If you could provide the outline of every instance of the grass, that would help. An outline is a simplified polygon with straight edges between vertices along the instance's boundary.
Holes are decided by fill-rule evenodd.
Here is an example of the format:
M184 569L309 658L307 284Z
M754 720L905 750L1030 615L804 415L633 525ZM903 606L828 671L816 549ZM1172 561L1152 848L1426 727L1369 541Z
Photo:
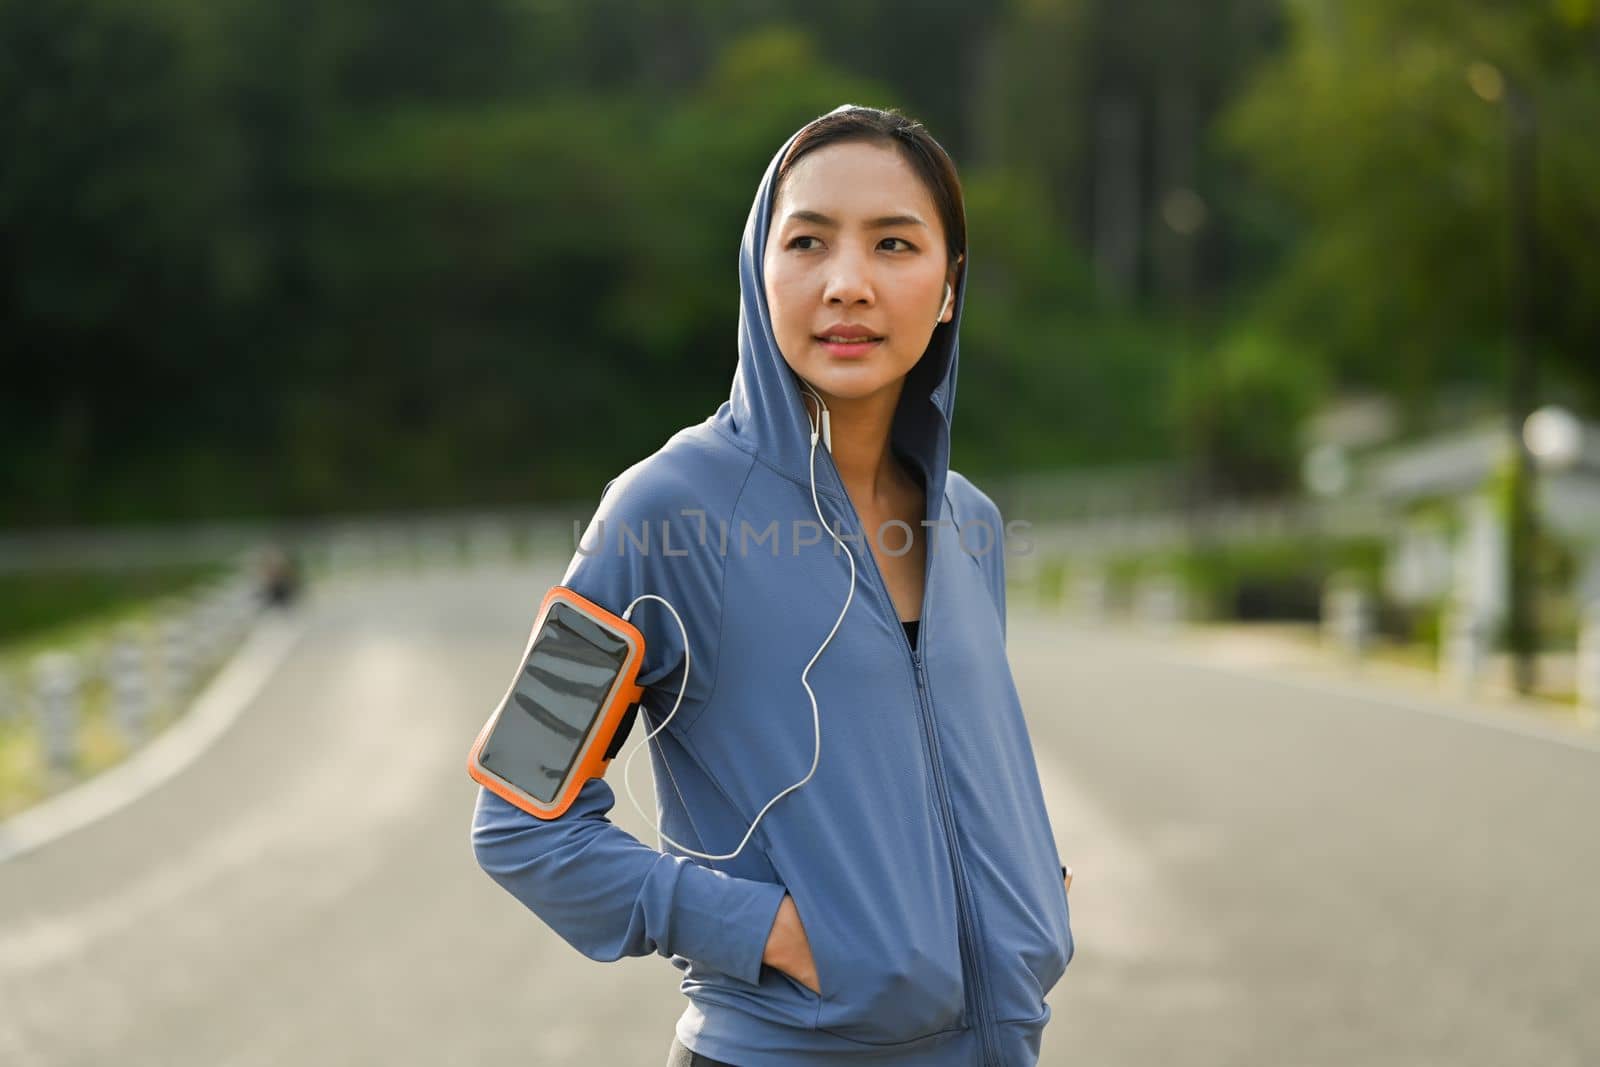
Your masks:
M69 570L0 574L0 655L52 643L70 643L76 631L86 627L92 629L120 616L135 614L154 600L182 593L225 572L223 563L179 565L123 571Z

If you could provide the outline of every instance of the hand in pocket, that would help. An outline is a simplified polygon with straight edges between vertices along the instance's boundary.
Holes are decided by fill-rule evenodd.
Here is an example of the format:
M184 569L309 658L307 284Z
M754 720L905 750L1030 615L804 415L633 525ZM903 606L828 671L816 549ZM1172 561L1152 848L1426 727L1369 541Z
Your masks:
M792 897L786 894L781 902L765 947L762 962L783 972L820 996L819 982L807 935Z

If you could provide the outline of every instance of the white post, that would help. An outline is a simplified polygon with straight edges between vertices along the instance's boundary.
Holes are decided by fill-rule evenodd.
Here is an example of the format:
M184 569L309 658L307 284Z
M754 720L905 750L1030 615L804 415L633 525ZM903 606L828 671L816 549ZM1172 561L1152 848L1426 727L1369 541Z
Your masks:
M63 775L71 773L77 761L77 730L81 716L81 671L75 658L66 652L53 652L39 657L35 662L40 735L44 746L47 764L54 774Z
M181 711L193 681L194 660L190 627L185 619L180 617L167 620L161 628L161 653L163 684L163 694L169 706L175 711Z
M187 614L192 634L192 649L195 667L202 672L208 670L223 654L222 634L218 625L219 614L217 610L216 590L207 590L193 602Z
M1459 690L1468 691L1476 688L1484 673L1490 649L1491 622L1469 603L1456 602L1446 608L1442 616L1440 640L1441 671L1447 683Z
M1360 658L1370 646L1374 629L1370 597L1362 587L1340 580L1337 576L1329 581L1322 600L1322 630L1324 639L1349 657Z
M1590 722L1600 710L1600 599L1588 603L1580 625L1576 666L1576 687L1579 706Z
M113 718L122 737L130 747L139 744L145 737L150 709L151 683L147 649L140 633L130 628L119 635L112 645L108 656L107 675Z
M1474 617L1482 624L1495 625L1505 614L1509 602L1505 521L1490 498L1481 494L1463 502L1464 528L1455 549L1454 600L1473 606Z
M1137 597L1139 619L1163 633L1172 632L1184 619L1186 611L1181 585L1175 577L1169 574L1148 576L1139 583Z

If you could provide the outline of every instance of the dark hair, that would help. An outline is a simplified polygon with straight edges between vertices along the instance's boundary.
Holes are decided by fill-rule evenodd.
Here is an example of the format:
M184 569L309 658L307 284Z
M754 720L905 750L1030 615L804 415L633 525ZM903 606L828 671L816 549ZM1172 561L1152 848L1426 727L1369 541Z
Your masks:
M851 105L844 105L810 122L797 136L779 166L774 193L775 202L785 178L796 162L809 153L829 145L844 142L864 142L894 146L912 166L927 188L935 204L944 230L947 247L947 267L966 251L967 235L963 191L955 166L947 153L920 123L893 109L881 109Z

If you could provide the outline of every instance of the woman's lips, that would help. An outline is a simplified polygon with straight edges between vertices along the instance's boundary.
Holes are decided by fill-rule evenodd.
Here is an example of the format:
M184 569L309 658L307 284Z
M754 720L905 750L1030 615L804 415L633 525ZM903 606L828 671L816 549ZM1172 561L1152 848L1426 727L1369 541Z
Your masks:
M857 357L865 355L882 342L882 338L865 340L857 342L844 343L832 342L817 337L818 342L833 355L846 358Z

